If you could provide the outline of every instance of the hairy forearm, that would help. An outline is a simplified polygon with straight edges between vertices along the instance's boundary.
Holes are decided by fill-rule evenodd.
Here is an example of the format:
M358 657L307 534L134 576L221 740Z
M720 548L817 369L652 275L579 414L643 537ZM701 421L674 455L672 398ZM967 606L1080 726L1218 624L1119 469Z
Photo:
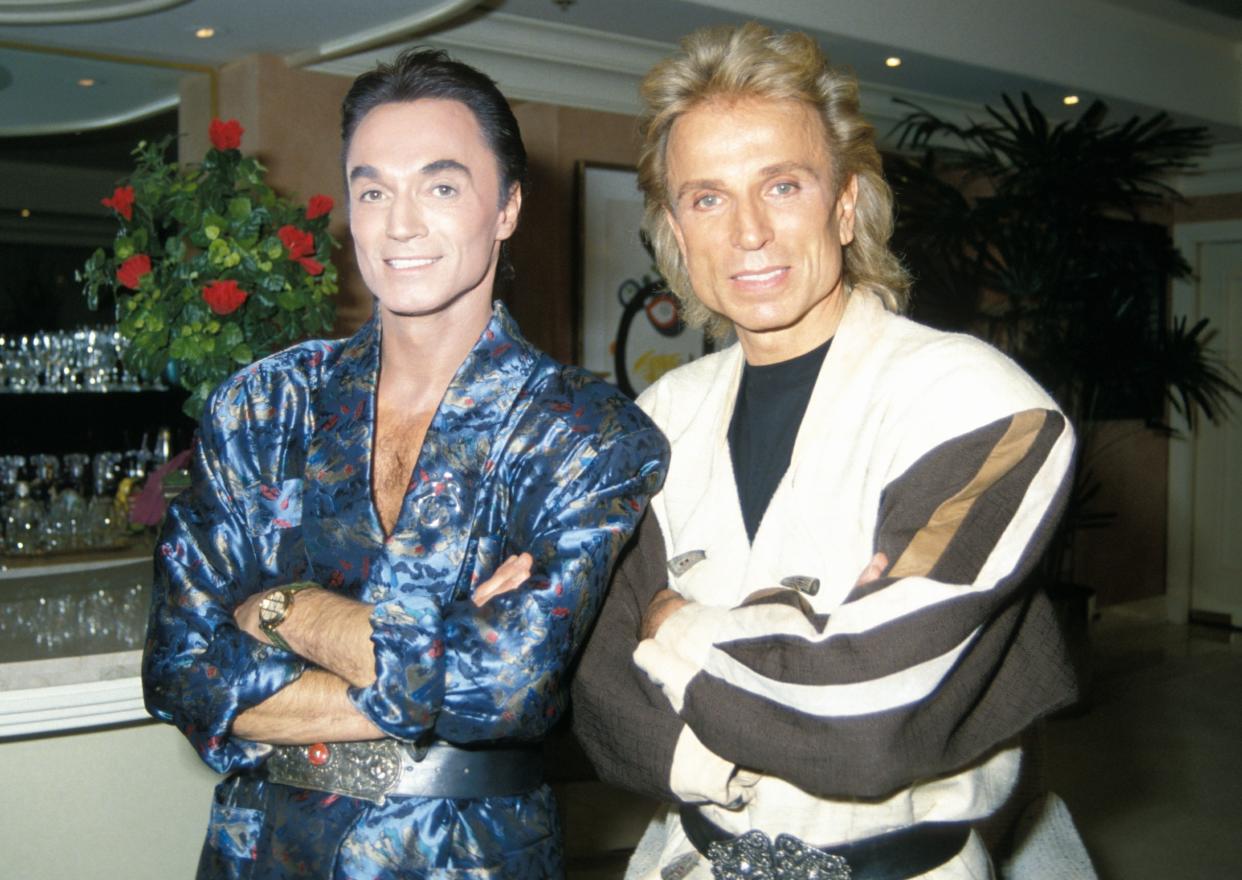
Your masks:
M307 744L324 741L370 740L382 738L384 734L362 715L349 700L347 692L349 683L327 670L309 669L297 680L259 704L239 714L233 723L232 734L245 739L276 744Z
M279 631L296 653L320 667L331 671L350 684L360 688L368 686L375 682L375 659L371 636L370 615L374 607L322 589L314 589L299 597L299 603Z
M296 654L323 669L329 670L348 683L357 687L367 687L375 682L375 658L371 639L372 629L369 620L374 607L317 587L297 592L291 612L279 626L278 633ZM259 606L265 593L258 593L249 598L235 610L235 619L242 630L260 641L272 643L259 624Z

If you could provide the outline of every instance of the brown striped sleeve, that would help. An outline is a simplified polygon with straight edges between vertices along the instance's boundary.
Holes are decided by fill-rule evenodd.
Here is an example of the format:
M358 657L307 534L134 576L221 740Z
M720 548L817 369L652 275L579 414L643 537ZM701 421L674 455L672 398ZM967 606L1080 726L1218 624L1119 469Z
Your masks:
M733 637L717 646L685 689L680 715L710 751L737 764L784 778L813 793L837 797L881 797L921 779L958 770L1075 696L1074 681L1049 602L1027 582L1061 512L1069 481L1073 437L1062 415L1052 410L1029 410L1003 419L933 448L885 488L878 513L874 548L895 560L884 577L856 589L833 615L800 615L801 626Z
M602 780L663 800L676 800L669 786L674 751L684 726L662 693L632 662L642 615L654 594L667 585L664 542L654 515L649 511L621 555L595 629L588 642L572 684L572 712L574 732Z

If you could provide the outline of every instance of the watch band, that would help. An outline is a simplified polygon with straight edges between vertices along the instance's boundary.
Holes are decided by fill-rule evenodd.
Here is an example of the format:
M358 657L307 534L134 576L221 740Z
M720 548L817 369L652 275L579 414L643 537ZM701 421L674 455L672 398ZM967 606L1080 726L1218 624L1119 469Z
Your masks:
M295 653L287 641L278 633L274 627L270 628L262 626L263 631L272 645L283 650L291 653Z

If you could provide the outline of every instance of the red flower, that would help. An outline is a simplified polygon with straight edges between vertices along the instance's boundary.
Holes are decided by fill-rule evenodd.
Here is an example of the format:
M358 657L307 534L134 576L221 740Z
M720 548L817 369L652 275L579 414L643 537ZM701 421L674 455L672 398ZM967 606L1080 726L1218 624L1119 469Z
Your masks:
M291 259L297 259L313 252L314 248L313 235L292 225L285 225L278 230L277 235L280 240L289 251Z
M215 281L203 288L202 296L213 312L219 315L227 315L232 313L246 301L248 294L245 290L241 289L236 281L229 280Z
M134 190L132 186L116 187L112 196L101 200L101 204L114 210L127 221L132 220L132 208L134 201Z
M311 197L308 202L306 215L308 220L315 219L319 217L330 213L334 206L334 201L330 196L319 194Z
M244 129L236 119L224 121L214 117L209 126L209 137L214 147L219 150L239 149L241 140Z
M323 270L323 265L307 255L314 253L314 239L311 233L286 224L277 231L277 236L288 250L290 259L300 264L310 275L319 275Z
M117 281L125 287L135 290L139 288L140 279L151 272L151 264L150 257L145 254L136 254L125 260L117 269Z

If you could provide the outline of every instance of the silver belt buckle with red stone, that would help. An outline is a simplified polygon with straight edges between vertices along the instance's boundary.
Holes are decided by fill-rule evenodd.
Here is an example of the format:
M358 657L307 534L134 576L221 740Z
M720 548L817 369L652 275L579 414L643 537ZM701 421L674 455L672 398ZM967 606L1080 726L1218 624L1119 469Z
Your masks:
M394 738L375 741L318 743L307 746L281 746L276 748L265 764L267 779L280 784L334 793L381 803L396 786L402 774L402 745Z

